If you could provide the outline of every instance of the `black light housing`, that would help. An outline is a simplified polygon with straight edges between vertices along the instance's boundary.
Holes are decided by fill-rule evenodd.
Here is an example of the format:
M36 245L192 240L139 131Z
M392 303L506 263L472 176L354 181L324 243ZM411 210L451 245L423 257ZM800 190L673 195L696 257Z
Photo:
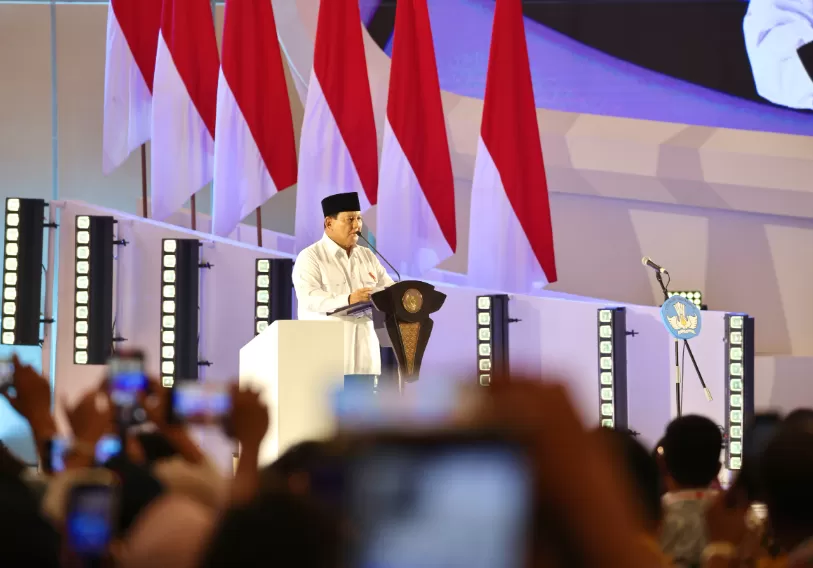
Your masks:
M673 296L680 296L686 299L695 304L698 309L704 310L707 308L705 304L703 304L703 296L702 291L698 290L687 290L683 291L674 291L670 293L670 297Z
M75 226L74 348L74 363L82 365L88 364L97 365L105 364L112 351L113 341L113 308L114 218L109 216L97 216L77 215Z
M605 308L598 310L597 328L599 402L599 417L601 427L628 430L627 367L626 344L626 308Z
M255 296L254 329L255 336L261 333L270 325L277 320L293 320L293 283L292 278L293 260L278 258L255 259Z
M477 351L479 384L485 387L490 386L494 376L505 379L509 374L509 332L508 295L486 295L477 297L476 313L477 321Z
M1 343L7 345L21 345L34 346L40 344L40 326L42 318L42 286L45 200L39 199L9 198L6 201L4 246L5 256L3 271L3 310Z
M161 316L161 380L164 387L172 387L176 380L197 379L199 367L198 338L199 330L199 301L200 241L196 239L162 239Z
M726 346L724 375L726 379L725 392L725 436L727 441L725 454L726 466L728 470L738 470L742 467L743 445L748 426L753 418L755 410L754 403L754 363L755 359L754 318L744 314L725 314L725 338Z

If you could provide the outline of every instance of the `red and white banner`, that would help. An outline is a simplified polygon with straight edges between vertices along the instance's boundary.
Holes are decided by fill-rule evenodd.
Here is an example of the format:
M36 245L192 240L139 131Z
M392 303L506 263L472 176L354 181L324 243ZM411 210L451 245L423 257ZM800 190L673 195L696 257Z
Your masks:
M397 5L386 123L380 173L376 239L378 249L402 273L417 277L436 266L456 251L456 236L454 183L429 17L426 0L400 0Z
M548 192L534 99L523 19L521 0L497 0L491 44L482 123L473 179L470 226L468 275L471 286L515 293L534 293L557 280Z
M245 217L279 191L297 183L297 160L292 115L271 1L227 0L225 7L221 68L218 86L213 195L213 233L227 237Z
M314 55L314 66L311 74L300 141L296 213L296 250L301 250L321 238L324 220L321 208L321 199L331 194L354 191L358 192L363 212L377 202L378 172L377 142L358 0L328 0L320 3Z
M108 9L105 76L103 143L103 173L109 174L123 163L131 153L150 139L153 80L163 0L111 0Z
M153 93L151 163L151 209L153 218L162 220L180 209L187 200L213 178L214 141L219 61L212 11L209 0L164 0L157 53Z

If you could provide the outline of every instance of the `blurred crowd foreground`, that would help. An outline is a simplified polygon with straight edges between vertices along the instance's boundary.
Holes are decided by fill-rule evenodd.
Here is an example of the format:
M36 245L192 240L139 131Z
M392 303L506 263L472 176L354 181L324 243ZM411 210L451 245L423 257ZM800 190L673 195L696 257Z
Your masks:
M29 422L39 451L39 468L29 468L0 446L0 567L225 567L368 568L682 567L813 566L813 412L803 409L786 416L758 415L746 432L743 468L726 488L719 484L723 438L716 424L698 415L674 419L655 448L645 448L632 432L587 428L580 420L560 377L514 377L460 397L442 421L402 421L394 410L386 421L343 423L332 439L306 441L289 449L272 464L258 464L259 449L270 422L259 392L232 387L227 393L189 387L167 391L139 373L112 374L72 405L52 401L48 381L15 359L13 376L0 389L13 408ZM239 458L233 475L224 476L210 464L187 431L192 427L218 428L239 443ZM63 413L72 432L69 439L58 436L52 409Z

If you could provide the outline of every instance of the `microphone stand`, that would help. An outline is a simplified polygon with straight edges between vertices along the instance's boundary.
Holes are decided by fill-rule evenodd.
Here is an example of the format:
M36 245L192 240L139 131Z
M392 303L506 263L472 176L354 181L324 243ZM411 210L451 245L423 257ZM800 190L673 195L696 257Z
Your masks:
M677 417L682 417L682 409L681 386L682 382L681 369L679 354L679 345L680 341L675 337L674 342L675 368L675 388ZM707 387L688 341L683 339L684 346L688 351L689 355L708 401L712 401L711 392ZM664 301L668 301L670 297L668 289L664 282L660 271L656 271L656 279L660 286L664 296Z
M402 279L400 273L395 268L363 235L361 231L357 231L356 235L365 242L370 249L374 252L374 254L384 261L395 274L399 283ZM396 357L398 377L398 388L399 394L403 394L403 383L401 375L401 366L398 360L398 354L396 351ZM402 333L400 327L396 322L395 328L396 328L399 340L400 348L404 346ZM374 305L372 309L376 309Z
M383 260L387 265L395 274L399 283L402 279L400 273L395 268L369 241L369 240L364 237L360 230L355 234L364 241L367 245L374 253L377 256Z

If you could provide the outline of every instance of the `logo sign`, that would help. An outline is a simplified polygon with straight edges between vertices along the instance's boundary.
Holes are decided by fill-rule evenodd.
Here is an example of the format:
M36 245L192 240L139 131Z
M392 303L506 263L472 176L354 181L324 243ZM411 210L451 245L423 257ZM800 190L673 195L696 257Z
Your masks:
M675 338L688 340L698 336L701 330L701 313L697 306L691 301L681 296L671 296L662 306L661 313L664 324L667 329Z

